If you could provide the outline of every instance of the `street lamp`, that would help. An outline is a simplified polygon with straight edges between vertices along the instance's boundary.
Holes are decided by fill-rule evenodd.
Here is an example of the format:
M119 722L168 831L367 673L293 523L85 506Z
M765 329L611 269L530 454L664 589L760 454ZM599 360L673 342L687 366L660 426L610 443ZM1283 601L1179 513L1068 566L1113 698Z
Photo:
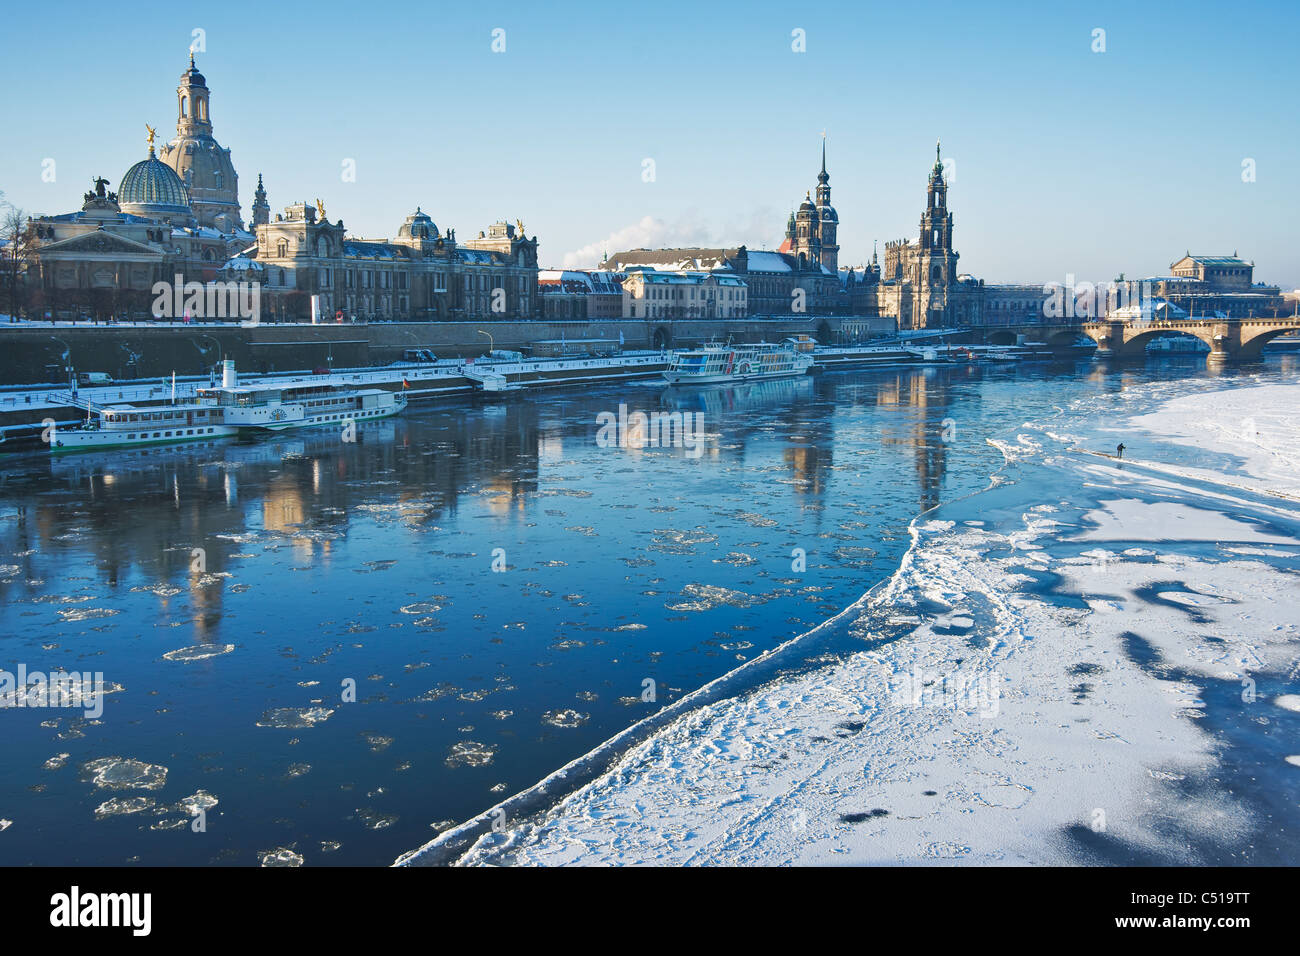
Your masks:
M73 373L73 367L71 363L71 348L65 341L58 337L51 335L50 338L59 343L64 347L64 351L60 357L64 364L64 371L68 374L70 387L75 393L75 379Z
M477 330L478 334L483 334L489 338L489 355L494 349L494 339L491 333L483 330Z
M202 333L199 338L211 341L217 348L219 356L217 367L219 367L223 364L224 358L224 352L220 343L220 342L213 337Z

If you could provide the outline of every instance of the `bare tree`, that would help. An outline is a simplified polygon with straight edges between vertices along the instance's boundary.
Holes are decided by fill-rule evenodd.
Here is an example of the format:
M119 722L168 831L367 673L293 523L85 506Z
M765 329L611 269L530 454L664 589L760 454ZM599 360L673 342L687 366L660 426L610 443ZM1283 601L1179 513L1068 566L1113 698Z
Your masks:
M0 207L4 208L0 219L0 250L3 254L3 261L0 265L3 270L3 283L7 292L8 315L17 316L25 298L23 284L26 268L34 258L38 243L33 226L22 209L5 203L0 193Z

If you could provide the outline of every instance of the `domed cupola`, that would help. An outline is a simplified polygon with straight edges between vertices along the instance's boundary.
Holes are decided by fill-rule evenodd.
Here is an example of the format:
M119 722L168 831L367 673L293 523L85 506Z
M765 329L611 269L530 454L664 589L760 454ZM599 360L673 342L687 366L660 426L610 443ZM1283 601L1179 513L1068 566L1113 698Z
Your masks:
M438 241L439 237L437 225L418 205L398 230L398 242L413 246L419 246L426 242L432 243Z
M399 240L414 240L433 241L439 238L438 228L430 217L418 207L416 212L406 218L398 233Z
M215 141L210 111L210 92L203 74L198 71L191 52L190 67L181 76L177 92L177 136L160 149L160 160L172 168L186 185L195 216L200 225L217 228L224 232L242 228L237 175L228 150Z
M187 225L193 219L188 188L174 170L156 157L151 132L148 157L130 167L121 178L117 192L120 209L125 213Z

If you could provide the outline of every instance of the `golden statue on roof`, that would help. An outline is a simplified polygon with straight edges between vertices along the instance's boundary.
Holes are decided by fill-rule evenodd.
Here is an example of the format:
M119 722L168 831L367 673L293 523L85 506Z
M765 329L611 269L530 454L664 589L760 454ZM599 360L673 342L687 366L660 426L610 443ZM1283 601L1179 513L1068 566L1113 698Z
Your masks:
M321 199L317 198L315 204L321 221L325 221L326 215L325 207Z
M147 132L147 142L150 149L152 151L154 147L154 141L156 133L155 129L146 123L145 125Z

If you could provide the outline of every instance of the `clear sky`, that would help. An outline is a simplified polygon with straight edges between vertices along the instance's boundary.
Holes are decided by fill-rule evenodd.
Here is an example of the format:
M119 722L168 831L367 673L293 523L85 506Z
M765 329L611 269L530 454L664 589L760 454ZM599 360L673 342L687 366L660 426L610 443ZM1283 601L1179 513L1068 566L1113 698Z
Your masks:
M1256 262L1256 279L1300 288L1300 125L1297 121L1297 2L1061 3L554 3L332 2L193 5L101 2L10 4L0 45L6 75L0 109L0 191L30 214L72 212L95 174L116 181L146 151L144 123L174 136L177 85L196 28L205 31L197 62L210 84L215 137L232 151L246 218L260 171L275 213L292 201L320 199L356 236L389 238L417 205L463 240L497 219L520 220L539 238L543 265L594 265L603 248L736 243L775 248L790 210L815 183L824 129L844 265L869 260L873 241L916 235L936 138L954 174L949 200L962 269L992 282L1041 282L1161 274L1184 252L1237 253ZM355 160L356 182L342 181L343 162ZM45 159L55 160L55 181L41 180ZM806 52L794 52L794 30L804 30ZM496 28L504 30L504 52L492 51ZM1254 182L1243 182L1244 161L1253 160ZM1104 30L1105 52L1094 52L1096 29Z

